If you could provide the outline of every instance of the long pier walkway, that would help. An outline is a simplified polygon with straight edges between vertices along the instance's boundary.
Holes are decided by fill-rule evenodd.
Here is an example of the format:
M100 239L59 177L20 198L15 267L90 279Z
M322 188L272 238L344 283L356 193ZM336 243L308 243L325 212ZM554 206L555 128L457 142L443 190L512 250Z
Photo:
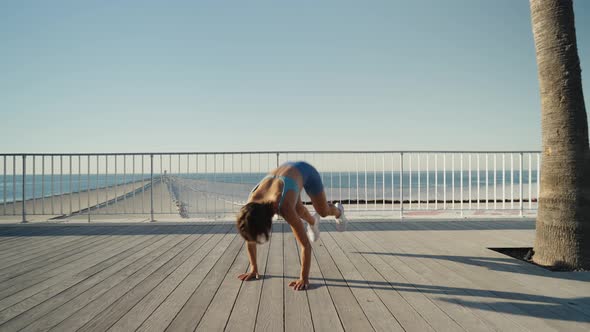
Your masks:
M310 290L294 292L286 284L297 277L300 269L297 244L287 224L280 222L274 224L271 240L258 249L259 268L263 276L260 280L241 282L235 276L248 270L248 262L243 240L236 233L232 223L64 224L1 225L0 233L0 331L231 331L580 331L590 331L590 274L586 272L553 272L500 254L487 247L524 247L532 245L535 223L531 220L497 220L441 221L352 220L348 232L337 233L331 220L323 221L321 239L313 245Z

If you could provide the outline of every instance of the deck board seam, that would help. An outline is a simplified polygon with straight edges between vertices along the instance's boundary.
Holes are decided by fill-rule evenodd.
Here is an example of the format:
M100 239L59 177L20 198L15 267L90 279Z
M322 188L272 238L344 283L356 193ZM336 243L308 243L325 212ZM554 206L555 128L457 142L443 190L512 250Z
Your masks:
M419 310L400 293L400 295L406 302L424 321L427 324L434 330L436 330L434 326L421 314ZM379 275L389 284L392 289L393 290L397 292L395 288L375 265L369 260L365 259L368 264L372 266ZM359 242L364 244L368 248L370 248L362 239L358 237L358 235L353 233L352 237L353 236L356 237ZM353 223L351 226L356 227L354 228L358 231L362 231L357 228ZM388 265L389 266L390 266L387 262L383 261L383 263ZM392 268L395 270L394 266ZM432 302L430 299L428 300Z
M204 233L201 234L197 233L193 233L188 236L194 235L198 235L189 245L175 256L173 257L160 268L152 273L146 278L132 288L127 292L121 296L102 312L93 317L89 322L82 327L83 328L91 322L97 317L101 316L104 312L108 310L112 307L121 303L121 299L131 292L137 289L137 287L167 264L171 260L187 251L192 253L184 260L179 261L177 265L167 270L171 271L167 274L149 290L142 295L133 305L128 308L126 312L117 319L110 323L110 325L103 330L108 330L113 326L147 296L153 291L172 274L187 260L193 255L209 241L213 235L193 249L193 245L201 240L205 236L210 234ZM216 229L215 225L206 229L210 231Z
M336 305L334 301L332 293L327 285L324 274L319 267L319 262L316 255L316 251L312 249L312 255L314 255L314 259L316 260L318 267L318 271L321 276L322 276L322 280L321 281L326 289L331 301L334 308L336 308ZM344 326L340 313L335 309L335 311L339 321L342 329L344 330Z
M213 302L218 293L225 278L222 278L214 293L206 307L203 314L199 319L199 320L195 326L195 329L192 331L196 331L203 318L207 312L207 311ZM237 252L231 263L229 264L227 272L228 272L235 263L238 258L238 257L243 251L244 246L241 246L241 247ZM234 302L235 304L235 299Z
M65 263L60 261L69 259L67 256L41 266L35 267L20 274L0 282L0 293L5 291L14 285L18 278L22 278L27 275L34 274L35 271L42 270L39 276L39 281L28 286L32 286L45 281L51 278L57 277L56 275L52 276L47 276L59 269L64 269L69 266L75 266L75 264L81 260L86 259L94 253L97 252L92 250L93 245L99 245L99 251L108 249L108 244L115 239L112 235L109 235L105 238L97 238L95 242L88 243L82 251L76 253L76 255L85 253L85 254L70 261ZM48 270L43 271L44 269Z
M99 284L126 269L131 265L134 264L147 256L152 252L160 247L170 240L164 241L158 245L157 243L165 239L165 237L155 241L147 246L148 247L155 246L143 255L137 258L113 272L109 275L104 276L104 278L99 280L85 289L78 293L72 295L72 298L59 305L58 307L52 308L46 312L41 314L36 320L41 318L58 308L67 303L71 300L77 298L81 294L95 287ZM18 314L11 318L8 322L17 318L25 313L53 300L62 294L68 292L72 288L79 284L79 283L69 286L58 293L51 296L34 305L30 308ZM94 274L86 278L81 282L94 277ZM29 325L33 323L30 321Z
M136 330L144 324L147 320L151 314L158 310L163 303L173 294L176 290L191 274L197 268L198 268L202 261L205 257L203 257L199 263L195 265L195 267L183 278L178 283L162 301L155 307L151 313L147 315L145 319L140 322L137 326L138 326ZM229 227L226 232L222 234L226 236L230 233L231 229ZM215 246L209 250L205 256L215 249ZM124 314L118 321L111 325L109 329L125 316ZM142 302L141 301L141 300L137 302L138 303ZM146 296L150 294L146 293ZM130 308L130 312L132 309L134 308ZM208 241L210 240L209 238Z
M311 306L307 289L304 290L306 299L307 306L308 312L309 310L310 321L312 325L312 331L315 331L315 328L313 318L313 313L311 309ZM297 257L301 258L301 250L298 245L298 243L295 238L295 241L292 242L294 242L297 253ZM299 259L299 266L301 269L301 259ZM313 249L312 252L313 254Z
M125 280L133 276L144 269L155 261L156 261L169 250L171 250L176 247L182 243L187 239L188 235L182 239L177 242L165 251L155 257L151 260L147 262L143 265L136 271L132 274L124 279ZM87 303L82 307L80 309L76 310L63 319L59 322L53 325L51 328L52 330L56 326L60 325L62 323L91 303L97 299L93 299L92 301ZM40 319L47 316L64 305L79 297L82 293L62 304L58 307L47 313L35 321L41 320ZM114 285L100 295L99 297L105 294L113 288L118 285ZM174 241L174 238L171 239Z
M164 329L164 331L169 331L170 327L176 320L179 314L181 314L187 305L195 294L200 288L204 284L201 282L193 291L184 304L183 304L172 318L168 324ZM228 251L232 249L232 242L237 240L235 235L234 237L228 246L214 263L209 270L205 275L204 280L206 280L209 275L214 269L217 265L224 257L225 253L230 254L232 253ZM203 312L203 316L206 311L214 297L217 292L217 289L213 296L207 305ZM240 248L236 253L234 259L232 260L232 264L241 250ZM202 317L202 315L199 320L195 326L195 330ZM218 287L222 284L220 283Z
M107 307L100 312L96 314L91 318L82 326L78 329L86 330L91 323L100 318L103 314L107 313L110 308L114 306L119 304L124 297L132 292L137 289L137 287L153 276L156 273L180 255L184 253L192 251L194 244L201 238L203 234L199 234L195 239L189 240L187 245L167 260L154 271L140 281L115 300ZM178 266L174 266L176 267L171 267L172 271L168 274L159 282L154 285L154 287L141 297L140 301L150 292L162 282L167 276L178 268ZM192 233L187 235L183 241L190 239L191 235L193 235L196 233ZM110 324L105 330L107 330L114 325L116 321ZM195 248L195 251L199 249L200 247ZM129 309L125 314L129 313ZM179 266L180 264L183 262L179 262Z
M267 253L264 272L262 282L260 289L257 306L256 313L254 321L254 329L255 331L258 321L260 307L260 304L265 284L265 280L266 272L268 269L269 263L268 265L269 258L271 254L270 250L272 242L273 242L274 233L272 233L268 244L269 248Z
M8 268L18 265L24 264L28 262L30 263L36 260L48 263L44 265L36 266L36 268L41 268L47 265L51 264L51 262L46 262L40 258L49 259L65 254L69 250L78 249L84 247L89 244L97 242L101 240L105 240L113 236L112 233L106 233L102 234L98 233L99 234L92 234L91 239L97 238L95 242L90 242L89 239L82 237L66 244L59 249L55 250L57 253L53 252L30 258L25 261L18 262L7 267ZM101 239L100 237L106 235L106 238ZM54 256L48 256L52 254ZM30 269L26 271L31 271Z
M370 282L366 280L366 278L362 276L362 274L358 269L356 265L351 261L351 263L367 284L371 289L375 295L391 315L397 322L401 328L405 331L407 331L406 330L399 320L385 303L384 303L382 298L374 291L373 287L371 287ZM332 232L328 232L328 233L334 242L347 258L350 260L347 254L346 255L347 252L334 237L332 233L333 232L336 231L335 227L331 230ZM354 249L359 250L352 243L351 245Z
M415 287L415 284L410 281L393 266L386 261L383 262L396 271L403 278L407 284L412 286L415 290L421 294L434 306L458 326L464 330L464 328L444 310L440 308L440 306L433 301L429 296L421 291ZM436 330L429 321L429 320L424 317L417 308L416 308L402 295L403 298L407 301L410 306L414 308L418 313L432 328ZM391 287L395 289L395 286L391 284L385 276L383 276L382 272L378 269L372 264L371 264L382 277L389 283ZM366 244L366 242L359 238L359 240L370 248L370 246ZM361 231L355 226L353 226L359 231ZM381 246L377 244L376 245Z
M562 303L574 310L583 314L587 317L590 317L590 314L587 313L583 311L579 308L575 306L571 306L568 302L569 301L562 301ZM530 286L524 285L523 285L521 281L517 279L511 278L510 280L516 285L525 288ZM556 311L556 309L552 307L547 307L546 310L556 315L560 315L560 311ZM534 285L528 290L537 291L538 291ZM477 247L470 243L469 244L470 247ZM527 299L530 295L524 294ZM492 291L490 292L494 293L496 292ZM447 251L446 248L445 251Z
M113 259L113 258L126 253L135 248L129 247L122 252L116 254L111 257L97 263L92 266L88 267L88 268L73 275L70 277L74 278L84 272L93 268L98 265L102 264L107 261ZM30 298L33 297L47 289L55 286L57 284L53 284L40 290L39 291L28 296L20 301L15 303L0 310L0 312L11 307L12 306L17 305ZM58 295L72 287L74 287L80 283L92 277L94 275L90 275L82 279L77 282L64 289L55 295ZM139 246L151 240L153 241L154 235L148 238L143 240L135 245ZM104 270L107 269L117 263L119 261L114 261L109 265L104 267L103 269L96 271L97 274Z
M439 262L435 262L439 265L443 266L445 265L443 265ZM382 249L386 249L386 248L380 245L378 246L382 248ZM520 325L522 324L519 324L517 321L517 325ZM490 291L490 292L494 293L491 291ZM391 265L390 263L389 265ZM495 309L494 311L496 311Z
M432 302L442 310L449 317L458 325L462 327L462 328L466 330L468 329L456 319L436 302L434 301L430 301ZM460 304L457 304L461 307L465 309L464 310L468 312L482 323L487 326L487 325L483 319L469 308L466 307ZM421 275L420 271L417 271L414 266L410 264L406 264L410 270L411 270L418 275ZM375 227L376 226L371 225L375 231L380 229ZM430 298L429 294L423 293L426 297Z
M349 290L350 290L350 284L349 284L337 263L333 257L331 252L327 248L328 248L321 238L320 239L325 249L326 248L326 252L333 263L342 279L346 284L347 285ZM373 329L375 331L376 331L375 326L370 322L364 309L360 304L356 295L351 290L351 293L357 304L364 316L366 320L370 325Z

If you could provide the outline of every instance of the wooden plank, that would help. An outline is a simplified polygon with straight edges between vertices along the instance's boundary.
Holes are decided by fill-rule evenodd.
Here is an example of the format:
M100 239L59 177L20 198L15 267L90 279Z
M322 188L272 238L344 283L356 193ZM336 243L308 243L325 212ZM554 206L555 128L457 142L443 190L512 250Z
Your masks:
M532 245L534 238L534 222L533 220L531 229L520 229L519 230L520 226L514 227L517 229L506 229L507 227L496 226L497 222L492 221L488 220L471 220L466 224L473 227L477 227L486 228L485 234L494 234L495 239L499 237L505 240L509 241L517 246L519 245L526 246ZM513 223L517 225L525 224L530 224L532 223L521 221L513 221ZM483 232L477 232L481 234L485 232Z
M284 302L285 280L283 276L283 243L285 224L281 222L274 222L273 229L265 275L263 279L262 290L256 318L255 331L284 331Z
M284 246L284 254L285 288L285 293L284 297L285 303L285 331L308 331L313 330L313 323L311 317L311 313L307 296L307 291L295 291L288 286L289 282L299 279L301 268L301 262L298 250L298 244L288 225L286 225L283 242Z
M230 233L227 239L230 243L229 247L224 246L217 246L214 250L212 254L208 255L204 262L187 277L174 291L136 331L161 331L165 330L187 302L198 287L204 282L214 266L218 266L218 264L225 264L219 261L229 255L235 257L235 252L231 254L232 247L239 249L239 244L243 241L234 233Z
M419 273L439 285L444 279L445 285L426 288L425 291L429 291L437 293L447 290L455 295L455 302L459 304L466 299L473 301L478 301L479 305L471 308L476 314L486 320L488 324L496 326L497 329L504 330L526 329L533 330L552 330L545 325L542 321L519 317L526 314L519 309L507 303L491 303L487 300L496 298L493 292L472 283L464 277L465 274L456 269L448 269L437 260L428 260L427 266L432 267L432 273L420 267L426 263L416 259L408 259L407 260L409 264L418 269ZM395 242L395 252L405 253L408 249L415 253L421 247L426 247L423 240L413 237L413 240L408 240L400 237L388 242L392 248ZM434 242L444 241L429 235L429 241ZM506 314L508 312L518 314L518 317ZM416 243L423 243L417 247ZM512 327L516 324L521 327ZM441 290L437 291L437 287Z
M425 285L420 285L427 290L432 289L436 289L437 285L441 281L452 285L456 285L461 276L453 271L442 271L437 268L433 268L432 271L420 269L421 262L412 262L408 263L414 268L418 268L417 272L424 278L429 278ZM525 328L500 313L494 312L490 306L485 310L477 310L477 308L470 309L476 312L477 316L486 322L492 329L505 330L521 330ZM350 234L351 241L358 245L360 252L370 253L362 255L370 262L378 266L384 263L374 254L370 254L371 250L381 250L379 249L371 249L359 240L354 234ZM460 296L464 293L469 296L473 294L468 294L468 290L460 288L455 289L448 288L454 297ZM395 241L397 252L399 242ZM487 307L484 300L481 307Z
M393 259L393 256L379 256L388 264L372 265L382 276L389 284L393 286L410 305L418 310L421 316L427 321L430 326L435 327L437 331L454 331L461 330L462 328L437 305L435 299L431 299L414 287L407 275L410 274L413 276L417 275L406 265L399 261L394 264L389 264L389 260ZM356 233L359 238L367 245L370 245L371 241L375 241L375 234L364 231ZM351 228L356 228L357 226L351 223ZM366 230L368 225L364 225Z
M512 276L514 280L533 288L539 292L551 292L553 296L557 296L562 297L566 294L570 296L576 296L582 291L590 292L590 274L585 273L567 272L555 273L530 264L514 260L519 264L506 265L502 272L510 272L517 273ZM495 228L485 232L485 237L473 235L474 241L469 242L470 247L478 253L494 259L499 259L496 257L505 257L499 254L488 251L486 248L491 247L523 247L532 246L534 239L534 230L516 231L496 230ZM530 280L532 276L536 276L544 278L543 282L535 282ZM585 301L584 312L590 313L590 301ZM578 310L583 307L578 305L573 310ZM486 224L494 224L494 221L487 221ZM511 260L511 258L506 257L507 261ZM528 241L523 239L528 238ZM471 223L478 223L474 221Z
M66 232L61 231L58 227L51 227L44 230L45 231L39 230L39 233L16 237L13 241L5 243L4 242L0 244L0 261L3 262L11 257L16 253L23 253L32 252L37 249L47 247L52 245L65 243L60 240L77 239L76 229L72 227Z
M456 306L461 304L454 300L468 298L473 299L478 295L492 295L491 293L476 288L470 289L465 287L465 280L462 275L455 270L448 270L438 266L436 261L424 261L408 259L402 259L402 261L416 271L420 276L424 278L418 287L422 287L423 291L427 293L431 292L435 295L442 294L448 295L445 301L449 301ZM482 301L480 306L469 309L489 326L494 329L503 330L522 330L526 329L515 320L508 316L494 310L493 306L488 305L485 298L477 298ZM416 247L424 247L423 241L412 238L409 240L404 237L393 239L389 238L383 244L387 243L396 252L404 252L404 250L411 250ZM440 240L437 238L429 238L429 241L435 242ZM374 250L384 250L382 248ZM444 282L444 286L440 284Z
M322 274L326 282L327 287L337 311L344 330L353 331L371 331L373 329L365 314L345 281L336 264L327 250L323 240L325 233L314 246L314 254Z
M125 267L120 264L129 264L127 260L134 257L133 255L152 244L158 241L158 237L153 236L147 241L140 240L127 243L129 248L123 252L105 260L89 269L85 270L93 274L87 275L80 273L75 275L70 278L65 278L54 283L43 285L45 282L33 286L0 301L0 324L5 322L57 295L64 296L66 292L70 294L90 288L93 282L112 271L114 272L118 266ZM29 317L35 316L31 311L26 315Z
M0 301L0 317L2 317L3 310L32 296L37 294L42 291L51 288L49 294L56 292L58 293L72 286L88 277L88 275L84 276L84 273L79 273L73 276L63 276L59 279L55 278L56 280L49 279L34 285L10 296L1 300ZM119 260L137 251L146 246L150 242L145 240L151 240L155 241L155 236L144 238L139 236L130 241L126 241L121 253L115 255L110 257L106 256L104 260L82 272L90 273L92 274L97 273L115 263ZM44 292L44 294L48 294L48 292ZM0 322L4 321L0 318Z
M475 263L481 265L497 266L499 274L506 274L510 279L518 280L524 289L536 288L536 292L545 293L559 293L552 296L560 298L567 294L568 286L577 286L572 288L577 290L588 289L585 283L579 281L563 280L550 275L550 273L531 265L524 263L512 264L510 258L505 258L486 249L492 243L506 243L503 233L512 232L533 232L525 227L518 226L512 227L509 223L507 227L504 221L501 226L488 228L478 225L479 222L469 221L444 222L452 225L445 227L460 231L443 233L447 239L445 243L453 244L461 239L467 239L460 244L470 249L455 245L449 245L450 253L459 253L456 258L465 255L464 251L460 253L456 250L472 250L482 256L483 262L477 263L476 257L470 258L466 257L466 263ZM421 233L428 232L433 229L428 223L404 222L408 229L416 230ZM568 315L581 310L587 312L588 307L583 298L576 298L573 310L567 310ZM545 279L534 281L532 275L543 276L547 275ZM568 306L571 301L562 300L563 305ZM498 259L503 262L494 263ZM571 274L576 279L580 279L575 275ZM495 221L488 221L491 225ZM552 307L556 310L561 307ZM566 279L571 278L564 275ZM453 255L446 255L452 258ZM494 258L489 255L494 254ZM523 269L527 271L525 274Z
M331 233L335 232L335 228L329 227L326 225L321 225L325 235L322 239L326 249L333 259L342 275L372 326L377 331L402 331L403 329L399 323L370 286L370 285L362 276L355 265L349 259L346 254L334 239ZM326 232L329 228L330 232Z
M497 306L494 302L494 304L487 304L490 306L494 305L493 309L500 310L504 310L505 313L512 312L522 316L517 319L518 324L532 330L550 331L554 330L538 319L530 319L525 312L512 304L508 303L500 303L501 306ZM437 242L437 246L440 242L445 240L431 236L426 240L421 238L420 232L412 232L412 241L407 241L402 237L397 237L393 238L390 233L387 240L380 239L381 235L376 235L373 239L374 242L379 244L385 248L385 253L391 244L395 242L404 244L405 247L410 245L406 242L422 243L421 247L426 247L429 241ZM405 257L399 257L399 259L393 259L388 255L384 255L383 259L392 261L388 263L396 266L400 264L399 261L405 261ZM440 287L441 291L434 289L423 288L423 292L435 292L437 294L446 288ZM510 305L509 311L501 307L507 305ZM406 263L401 264L414 264L411 260ZM461 269L452 269L458 273ZM432 261L431 264L436 264L436 261ZM468 277L464 273L460 273L462 275ZM475 288L470 291L475 291L478 289ZM455 244L457 243L457 239L455 239ZM398 248L394 249L397 250L402 251ZM441 235L437 233L437 237ZM376 249L380 251L384 249Z
M335 232L335 228L329 228L325 236L331 236L347 256L355 267L360 273L363 279L367 280L367 283L399 323L405 331L435 331L419 313L419 309L412 307L396 289L374 268L372 264L380 265L383 261L379 261L376 256L372 257L377 259L372 261L358 252L370 249L356 237L352 228L347 232L343 233ZM355 282L351 287L357 286Z
M535 286L527 284L520 284L514 280L522 270L516 269L514 274L508 274L496 271L483 270L479 265L486 265L484 261L477 265L474 265L469 257L461 256L446 255L446 257L452 257L453 259L440 260L442 264L452 264L454 269L465 269L464 274L473 281L487 289L493 289L498 287L497 282L497 278L501 278L502 282L502 291L493 291L498 296L500 293L506 299L514 300L513 305L523 311L529 316L547 318L555 318L546 320L547 324L559 330L566 328L570 328L575 327L581 318L579 309L575 306L571 306L566 299L559 297L552 298L542 295L546 299L552 299L550 303L559 303L562 305L540 306L533 306L522 303L522 301L531 301L535 302L539 300L538 292L534 290ZM437 250L441 251L449 247L447 243L450 235L440 234L441 239L437 246ZM467 247L464 249L473 254L478 250L482 250L486 255L495 255L491 252L480 248L475 249L470 249L469 241L462 241L463 245ZM523 290L528 290L533 292L534 294L523 293ZM583 320L581 326L590 327ZM502 276L492 277L492 275L502 273ZM547 289L542 292L546 293L552 291ZM510 270L516 267L505 267ZM455 248L450 248L452 250L458 250ZM564 320L570 321L566 324Z
M90 317L88 319L92 318L94 312L89 313L87 308L84 312L80 312L86 305L97 299L108 297L114 293L121 295L128 289L138 283L160 267L191 243L188 235L171 235L171 241L166 243L156 252L133 264L131 269L126 269L108 278L60 306L55 308L51 311L39 319L26 326L27 330L35 331L46 330L50 329L54 326L58 330L63 330L59 324L67 325L78 317L83 318L83 313ZM93 309L96 307L92 306L88 309Z
M557 297L570 296L577 296L580 291L590 291L590 284L585 281L590 281L588 274L571 272L569 273L555 273L541 268L500 254L487 249L486 247L495 246L499 243L506 243L506 240L502 232L488 231L483 239L486 240L477 241L482 236L470 235L470 241L467 241L463 244L472 251L474 255L481 255L481 260L488 260L490 265L495 261L507 262L504 264L498 264L492 265L498 274L506 274L516 282L520 283L523 287L533 289L538 292ZM582 301L587 303L570 308L575 311L582 310L587 313L590 311L590 302ZM450 252L454 252L454 248L447 247ZM566 305L570 301L563 301Z
M0 259L0 264L7 268L16 264L25 263L48 253L51 253L57 255L56 251L66 247L72 247L78 245L88 239L88 236L74 236L71 235L63 237L55 237L51 240L41 244L37 243L35 248L30 248L26 247L21 249L17 248L11 249L6 253L6 257Z
M236 278L238 275L247 271L249 265L247 252L243 249L241 253L236 258L230 268L203 316L200 320L195 331L219 331L224 330L232 311L235 307L235 303L239 292L244 283ZM251 300L254 306L258 306L258 298ZM246 247L244 243L244 248Z
M108 329L142 300L151 292L155 293L156 297L152 296L147 297L147 301L151 298L153 302L165 297L169 295L172 290L202 259L213 247L217 243L209 240L219 231L223 232L222 235L230 229L230 225L218 225L213 227L209 234L198 234L193 244L184 250L107 307L99 314L94 317L84 325L81 329L85 331L104 331ZM214 241L219 241L220 237L216 237ZM147 307L140 304L142 309Z
M179 279L173 278L166 278L166 284L161 284L145 297L111 327L108 331L134 331L139 328L142 324L147 324L149 330L164 330L174 316L180 309L182 305L171 306L174 297L178 296L180 292L184 292L187 286L194 286L201 282L207 271L209 271L215 262L229 246L235 235L234 233L223 233L219 232L214 235L203 248L199 250L200 261L187 275L178 275ZM152 319L160 323L159 327L152 325L145 321ZM158 312L158 309L174 313L167 317ZM187 295L185 299L189 299Z
M73 313L66 319L51 329L58 331L68 330L88 330L93 329L96 323L101 324L100 318L105 309L108 315L112 312L107 309L120 299L129 299L132 303L138 296L139 300L144 294L142 285L149 291L176 268L181 262L192 254L200 246L199 239L203 234L189 234L185 240L169 250L153 262L148 265L151 267L130 277L119 283L114 287Z
M45 248L57 243L61 243L61 240L72 238L78 238L98 233L104 232L104 228L112 228L109 226L75 225L68 226L51 226L37 227L39 230L37 234L23 235L18 242L11 245L9 249L18 249L19 253L23 249L28 250L38 248ZM122 229L132 226L112 225Z
M575 295L570 295L581 280L571 280L516 264L502 264L509 260L484 248L489 243L519 244L522 235L531 231L502 224L488 227L483 221L424 223L410 221L385 223L352 222L350 232L334 233L332 224L325 224L329 231L322 232L322 242L314 244L311 275L312 287L306 294L314 330L350 328L350 313L344 311L338 297L347 290L360 313L365 315L366 303L359 304L354 296L355 288L371 290L406 330L421 330L395 311L412 310L428 318L433 305L468 330L537 330L541 331L572 330L586 331L590 326L590 320L583 314L587 308L582 295L588 287L584 284ZM211 294L201 289L231 247L213 246L211 253L219 251L219 255L207 254L190 270L185 260L179 261L161 276L161 283L153 280L152 287L136 285L127 290L139 289L132 301L121 292L104 301L100 296L122 283L127 283L131 275L151 263L162 252L154 246L166 237L149 235L145 227L124 237L117 235L110 245L104 244L101 254L84 256L57 268L63 272L47 279L48 270L41 281L6 298L0 298L0 331L85 328L77 323L54 326L64 320L75 320L79 309L99 301L92 314L82 311L82 321L100 323L92 326L104 330L114 323L111 330L135 329L141 323L140 330L164 330L184 310L185 325L192 331L201 320L200 330L209 327L232 329L242 321L249 330L262 330L266 325L265 316L270 310L275 314L271 323L283 330L286 326L284 320L285 292L295 293L286 286L288 280L283 280L283 254L272 250L277 232L270 243L266 273L271 278L261 280L260 301L256 297L253 305L246 286L258 287L256 282L240 284L228 269L236 269L240 259L247 259L244 253L225 263L226 271L216 282L210 282ZM239 310L242 301L259 308L254 327L251 318ZM296 277L300 271L297 255L293 250L295 263L287 265L296 271L284 273ZM202 232L191 224L183 232L171 227L168 233ZM130 268L136 261L147 255L151 247L152 258ZM191 300L198 309L195 316L186 307ZM339 267L342 271L339 279L323 274L328 270L340 274ZM464 319L465 315L479 319L485 325L480 329L477 321ZM169 235L169 241L179 243L181 235ZM271 273L273 264L280 266L281 273ZM286 235L296 250L295 241L290 233ZM422 306L420 295L432 303ZM444 325L433 325L436 330L445 330ZM145 243L145 249L130 252ZM228 236L232 239L241 239L233 233ZM195 250L194 255L200 254L204 247ZM46 245L55 245L55 241L47 240ZM329 318L320 310L327 308ZM145 278L151 278L155 272L151 271ZM121 227L113 233L121 234ZM352 277L351 271L360 274ZM195 259L191 253L187 259ZM38 277L31 271L30 277Z
M101 232L98 231L90 235L95 237L91 237L85 236L79 237L72 242L68 242L64 241L64 244L57 247L40 247L39 250L32 253L21 253L15 252L16 254L8 260L4 261L4 267L0 276L0 280L5 280L17 275L22 274L22 271L29 271L30 266L41 267L43 263L47 264L62 257L64 253L69 253L72 251L77 251L81 248L89 244L93 241L100 239L100 235L110 235L107 233Z
M225 327L225 331L253 331L255 327L258 310L260 302L262 288L266 277L267 261L268 261L270 248L275 235L276 223L275 223L268 243L257 246L257 257L258 271L261 276L261 280L251 280L242 283L234 306ZM238 280L232 275L228 276L234 278L234 282Z
M530 237L531 242L523 243L523 239L528 237L526 234L534 235L534 229L518 229L522 226L515 226L516 229L509 229L504 221L498 223L491 220L481 221L483 220L467 220L462 222L452 221L446 222L443 224L448 225L451 231L458 231L458 233L463 233L468 232L470 235L471 242L484 243L492 240L497 243L499 242L508 247L522 245L532 245L533 236ZM516 221L511 222L516 225L522 224L522 222ZM517 236L519 240L515 240ZM477 229L477 232L472 231Z
M519 289L525 289L534 294L542 294L548 297L553 297L560 302L560 306L551 306L553 312L569 319L579 319L576 314L581 313L590 319L590 298L579 297L579 293L590 292L589 275L585 273L567 272L552 272L534 265L520 261L487 249L485 247L498 247L498 243L502 243L501 247L523 246L521 244L511 245L510 239L504 236L504 232L494 231L487 232L493 239L485 241L485 245L479 245L484 241L470 241L469 245L475 256L480 256L484 263L482 265L490 266L500 278L508 278L516 284ZM531 243L534 238L534 232L530 231Z
M493 330L488 324L468 308L460 305L453 301L444 301L436 297L431 297L432 301L436 304L457 323L467 330ZM413 287L420 288L437 287L437 285L430 282L425 276L430 273L438 275L439 271L432 271L424 264L416 264L417 262L409 261L407 264L404 259L400 259L408 268L399 270L409 281L410 279ZM452 293L445 288L440 291L440 293L449 296L446 298L455 298L456 295L461 296L467 295L464 290L454 290ZM458 276L453 274L447 278L454 279ZM442 234L438 230L436 234Z
M70 242L64 245L58 247L54 250L49 250L53 247L45 247L41 246L40 249L41 254L35 254L32 258L25 260L19 257L19 261L11 267L7 266L6 270L3 271L2 276L4 276L17 267L27 265L34 265L43 266L38 262L46 262L61 253L66 252L70 248L74 249L84 245L84 242L94 241L113 234L115 231L111 228L101 227L103 228L91 228L91 231L85 233L86 235L75 236L75 242ZM18 253L14 256L18 257ZM15 258L11 258L12 261Z
M32 278L39 278L43 277L45 273L72 263L73 262L88 255L93 251L112 245L111 242L116 243L121 241L115 241L119 238L108 234L91 237L83 244L81 243L79 247L71 248L74 253L68 252L62 252L57 256L52 257L42 261L35 259L36 264L31 263L23 265L22 267L17 266L4 273L3 281L0 283L0 287L4 292L8 289L14 289L15 282L21 285L25 282L30 282Z
M319 243L314 243L313 248L310 272L310 287L307 293L314 329L317 331L344 331L344 328L341 322L335 305L330 294L316 258L315 251Z
M121 229L137 226L136 225L124 224L89 224L85 223L81 224L71 224L50 223L46 224L26 225L20 225L14 228L21 230L14 239L19 239L23 242L28 241L34 243L42 239L47 240L62 236L76 236L87 235L91 232L95 232L97 230L108 228L113 228L110 226L117 226Z
M223 280L234 261L239 254L243 255L244 241L241 237L236 236L232 242L229 248L217 262L207 275L204 280L192 294L183 307L169 324L166 331L192 331L196 328Z
M159 256L168 249L179 242L181 238L170 235L168 236L160 236L157 241L140 251L99 273L92 275L85 281L59 293L13 318L5 326L10 330L17 330L23 328L28 325L64 305L69 306L75 310L76 306L82 306L86 300L99 295L105 292L111 287L128 277L145 266ZM49 317L56 320L55 324L67 317L63 317L60 321L55 314ZM88 277L81 273L81 277Z
M17 225L15 226L0 226L0 229L8 229L5 233L0 236L0 248L3 249L10 247L16 244L27 242L31 243L35 242L31 238L38 237L42 237L46 234L50 234L58 232L58 227L53 228L49 228L49 233L47 228L35 226L27 225Z
M13 253L33 249L39 246L43 247L50 243L55 242L60 235L64 233L61 227L49 227L43 228L39 227L33 232L26 232L25 230L17 236L14 237L9 241L0 242L0 259L7 259ZM67 237L76 237L76 228L69 228L67 232L62 236Z
M0 298L5 297L50 278L61 276L69 271L81 268L79 263L80 259L86 260L98 257L105 251L113 250L113 246L118 247L122 245L121 241L122 237L112 237L108 236L101 239L96 242L92 242L87 246L75 253L37 269L30 270L14 278L4 281L0 285Z

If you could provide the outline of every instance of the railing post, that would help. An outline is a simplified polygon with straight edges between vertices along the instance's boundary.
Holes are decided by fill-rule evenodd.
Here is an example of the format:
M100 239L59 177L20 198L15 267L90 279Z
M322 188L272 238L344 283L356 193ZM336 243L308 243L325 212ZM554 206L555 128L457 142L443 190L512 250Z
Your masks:
M276 166L278 169L279 165L279 157L280 153L278 151L276 154Z
M155 222L154 215L154 203L153 196L154 188L153 183L154 185L153 178L153 154L150 154L150 215L151 219L150 220L151 222Z
M90 190L90 162L91 158L90 153L87 157L87 208L87 220L89 224L91 221L91 215ZM98 185L96 185L96 189L95 191L98 196ZM98 155L96 158L98 159Z
M404 198L403 181L403 152L401 152L400 155L400 220L403 220L404 208Z
M524 210L523 193L523 154L524 153L520 152L520 158L519 163L520 161L519 180L519 189L520 195L519 193L520 199L519 198L520 203L520 217L524 217L523 208Z
M26 155L23 155L22 158L22 223L27 223L26 216L26 202L25 197L26 169Z

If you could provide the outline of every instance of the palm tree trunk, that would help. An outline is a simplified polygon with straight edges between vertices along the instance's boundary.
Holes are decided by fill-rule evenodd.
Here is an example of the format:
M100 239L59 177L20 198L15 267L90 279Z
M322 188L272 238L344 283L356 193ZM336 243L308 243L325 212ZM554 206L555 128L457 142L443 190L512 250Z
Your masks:
M590 154L587 118L582 89L581 72L577 49L572 0L530 0L533 33L535 43L540 87L542 115L542 159L539 203L533 261L542 265L568 269L590 269Z

